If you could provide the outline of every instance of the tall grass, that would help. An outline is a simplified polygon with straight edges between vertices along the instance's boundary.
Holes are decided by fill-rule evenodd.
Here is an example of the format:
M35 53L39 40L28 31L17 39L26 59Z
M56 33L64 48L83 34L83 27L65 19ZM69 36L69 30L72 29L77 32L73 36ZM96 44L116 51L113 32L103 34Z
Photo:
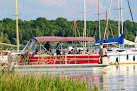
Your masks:
M98 87L94 85L95 86L89 86L87 82L85 81L79 81L77 79L77 81L70 78L68 79L64 78L66 77L62 78L60 76L52 75L41 76L37 75L32 75L34 74L28 75L30 74L26 75L17 75L15 71L15 70L10 71L11 64L10 66L11 62L11 57L9 53L9 62L6 64L4 65L7 65L6 69L2 69L4 70L0 71L0 91L98 91ZM19 58L15 58L15 62L19 62L21 58L19 55ZM28 57L27 57L23 59L22 60L22 64L23 62L25 63ZM0 69L1 70L1 66ZM23 69L25 69L24 67Z
M1 73L0 78L0 91L98 91L97 87L95 85L93 88L88 86L87 88L87 84L86 82L74 81L71 79L60 78L59 76L50 76L52 75L48 76L48 75L40 77L39 76L31 75L15 75L17 76L13 75L9 74L10 75L6 74L4 74L2 75Z

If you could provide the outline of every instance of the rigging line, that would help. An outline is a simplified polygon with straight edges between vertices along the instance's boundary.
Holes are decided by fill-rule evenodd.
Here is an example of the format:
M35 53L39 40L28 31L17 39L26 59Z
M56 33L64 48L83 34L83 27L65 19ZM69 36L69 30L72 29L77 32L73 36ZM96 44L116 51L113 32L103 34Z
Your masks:
M134 21L131 9L129 2L129 0L127 0L128 2L128 4L130 12L132 19L134 27L136 34L137 37L137 33Z
M111 0L110 5L109 11L107 19L107 23L108 25L108 21L110 14L111 7L112 3L112 0ZM104 40L105 38L107 28L107 26L106 26L104 34Z
M135 13L134 16L134 20L137 20L137 15ZM130 4L132 7L136 7L134 4L130 3ZM132 8L132 11L136 13L136 12L135 8ZM134 3L134 2L133 1L133 3Z

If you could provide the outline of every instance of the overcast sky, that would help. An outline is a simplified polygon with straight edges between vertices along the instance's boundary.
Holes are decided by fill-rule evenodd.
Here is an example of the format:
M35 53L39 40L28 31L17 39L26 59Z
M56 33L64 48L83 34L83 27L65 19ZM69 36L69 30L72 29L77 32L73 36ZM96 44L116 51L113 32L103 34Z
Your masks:
M83 4L84 0L18 0L18 9L19 19L26 20L35 20L39 17L44 17L49 20L55 19L59 17L61 17L65 18L70 21L75 20L73 19L79 20L83 20ZM4 18L10 18L15 19L16 10L15 9L15 0L0 0L0 20L2 20ZM98 20L98 16L96 15L98 12L98 0L86 0L86 8L87 12L86 14L87 20L91 20L93 21ZM118 0L112 0L112 7L110 13L110 19L118 21ZM131 20L131 18L128 6L127 0L123 0L123 20ZM100 0L101 2L101 13L105 13L107 10L109 13L110 0ZM137 0L130 0L130 3L132 10L135 22L137 22ZM101 20L104 19L106 19L106 15L105 14L101 14Z

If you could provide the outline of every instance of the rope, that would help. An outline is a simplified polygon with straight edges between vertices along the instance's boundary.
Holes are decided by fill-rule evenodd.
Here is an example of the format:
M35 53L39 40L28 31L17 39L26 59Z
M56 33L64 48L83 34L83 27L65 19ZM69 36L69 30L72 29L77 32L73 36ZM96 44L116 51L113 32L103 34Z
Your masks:
M137 33L134 21L131 9L129 2L129 0L127 0L128 2L128 4L131 16L134 26L135 31L136 33L136 37L137 35Z

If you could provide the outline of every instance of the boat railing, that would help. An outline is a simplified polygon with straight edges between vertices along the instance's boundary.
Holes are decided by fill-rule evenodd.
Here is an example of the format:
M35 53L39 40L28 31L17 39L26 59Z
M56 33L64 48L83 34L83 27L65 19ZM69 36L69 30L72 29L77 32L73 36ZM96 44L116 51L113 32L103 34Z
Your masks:
M28 63L33 65L34 63L35 65L38 64L36 65L42 64L40 65L51 64L84 64L84 63L86 64L89 63L87 64L92 63L97 63L92 61L96 61L94 60L98 61L99 59L99 55L97 54L73 54L59 55L53 56L55 55L49 56L51 55L43 55L37 54L39 55L36 55L33 57L29 59L28 58Z
M70 54L66 53L61 55L56 55L56 53L47 53L43 54L39 53L34 55L28 54L26 55L22 54L24 55L20 54L19 56L13 56L12 58L12 62L16 62L20 65L25 65L23 64L28 65L28 64L31 65L38 65L53 64L83 64L96 63L100 63L98 62L99 58L99 54L93 52L89 54Z

